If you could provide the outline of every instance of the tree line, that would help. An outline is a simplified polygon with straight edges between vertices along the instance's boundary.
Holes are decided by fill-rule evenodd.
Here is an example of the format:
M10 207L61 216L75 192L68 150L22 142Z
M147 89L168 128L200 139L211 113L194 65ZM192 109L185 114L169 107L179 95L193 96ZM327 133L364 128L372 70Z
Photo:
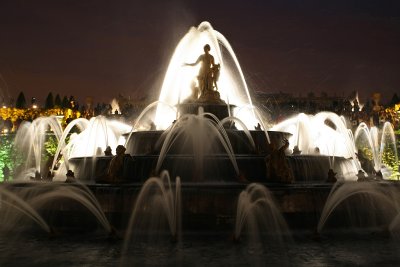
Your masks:
M43 109L64 108L73 108L78 109L79 107L77 105L73 96L68 97L66 96L61 97L59 94L56 94L54 98L52 91L51 93L50 91L46 98ZM28 108L28 104L26 100L25 96L23 92L20 92L17 98L15 103L15 107L19 109L24 109ZM32 97L32 103L30 104L36 104L36 99Z

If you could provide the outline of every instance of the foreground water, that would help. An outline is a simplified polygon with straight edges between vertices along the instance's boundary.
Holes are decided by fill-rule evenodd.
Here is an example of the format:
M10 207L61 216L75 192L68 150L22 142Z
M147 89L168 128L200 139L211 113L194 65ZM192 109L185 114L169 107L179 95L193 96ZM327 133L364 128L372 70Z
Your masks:
M50 238L36 233L20 235L9 234L0 238L0 266L99 266L212 266L372 266L400 266L400 242L382 234L373 233L361 234L337 233L325 235L318 239L313 238L311 233L296 234L292 241L283 245L273 244L258 246L249 244L245 242L232 242L229 236L225 233L184 234L181 242L175 243L168 240L153 242L136 241L129 249L124 257L122 254L123 240L109 239L105 234L81 234L63 235Z

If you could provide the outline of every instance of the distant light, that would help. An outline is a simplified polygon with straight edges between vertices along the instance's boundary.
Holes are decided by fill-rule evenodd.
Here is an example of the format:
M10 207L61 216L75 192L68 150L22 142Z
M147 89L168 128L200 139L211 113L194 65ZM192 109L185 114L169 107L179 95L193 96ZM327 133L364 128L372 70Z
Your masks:
M31 106L33 107L31 108L36 109L37 107L37 105L35 104Z
M3 105L2 108L4 108L4 109L8 107L5 105Z

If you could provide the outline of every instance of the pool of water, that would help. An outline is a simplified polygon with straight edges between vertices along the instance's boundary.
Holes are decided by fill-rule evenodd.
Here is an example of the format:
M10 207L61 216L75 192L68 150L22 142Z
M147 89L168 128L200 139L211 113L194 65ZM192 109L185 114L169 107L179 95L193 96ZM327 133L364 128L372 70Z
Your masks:
M172 242L167 237L160 240L133 240L124 254L124 239L110 239L105 233L97 233L63 234L53 237L36 233L14 234L10 233L1 235L0 244L0 266L54 266L58 267L69 266L205 266L347 266L400 266L400 241L379 233L350 234L346 233L330 233L315 239L312 233L299 233L293 236L292 240L281 244L268 241L258 245L244 241L233 242L229 233L189 233L183 234L180 242Z

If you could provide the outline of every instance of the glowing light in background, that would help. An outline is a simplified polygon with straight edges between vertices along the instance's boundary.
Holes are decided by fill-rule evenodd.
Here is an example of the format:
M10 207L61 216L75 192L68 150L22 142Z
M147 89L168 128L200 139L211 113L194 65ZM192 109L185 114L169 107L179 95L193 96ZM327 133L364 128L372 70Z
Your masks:
M119 115L121 113L119 105L117 100L114 98L110 104L111 106L112 111L110 112L115 113L115 111L117 111Z

